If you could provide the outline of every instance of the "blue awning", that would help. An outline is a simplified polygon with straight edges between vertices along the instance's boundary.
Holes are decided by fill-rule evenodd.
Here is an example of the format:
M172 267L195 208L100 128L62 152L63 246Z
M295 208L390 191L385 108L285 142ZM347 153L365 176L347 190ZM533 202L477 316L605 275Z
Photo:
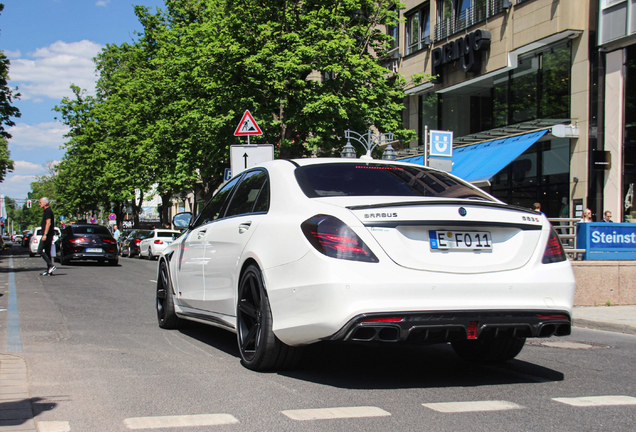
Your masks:
M469 182L478 182L487 181L512 162L543 136L547 133L548 129L530 133L494 140L459 148L453 149L453 163L452 174ZM419 164L423 164L423 155L400 159L401 162L407 162Z

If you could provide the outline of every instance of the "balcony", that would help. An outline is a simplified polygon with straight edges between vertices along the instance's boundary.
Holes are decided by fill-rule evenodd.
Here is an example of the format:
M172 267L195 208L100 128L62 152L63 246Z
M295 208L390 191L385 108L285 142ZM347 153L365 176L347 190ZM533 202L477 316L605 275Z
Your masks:
M510 7L510 0L477 0L474 6L463 11L455 18L447 18L441 23L435 24L435 41L449 37L491 17Z

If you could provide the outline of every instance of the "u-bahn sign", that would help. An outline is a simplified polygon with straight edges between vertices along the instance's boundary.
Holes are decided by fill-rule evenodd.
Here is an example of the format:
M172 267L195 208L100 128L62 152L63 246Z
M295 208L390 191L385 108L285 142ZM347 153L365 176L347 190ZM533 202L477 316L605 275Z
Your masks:
M442 67L447 64L460 59L463 72L479 72L481 68L481 51L489 50L491 42L491 33L486 30L478 30L474 32L443 45L442 47L436 48L432 51L432 75L441 77L442 73Z

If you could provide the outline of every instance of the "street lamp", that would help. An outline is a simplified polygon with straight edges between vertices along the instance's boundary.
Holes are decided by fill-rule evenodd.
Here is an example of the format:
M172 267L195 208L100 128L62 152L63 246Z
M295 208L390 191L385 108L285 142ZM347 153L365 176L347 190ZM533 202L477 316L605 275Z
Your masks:
M363 145L367 151L365 155L360 158L363 159L372 159L372 151L379 145L386 143L388 144L382 159L396 159L396 153L390 144L394 139L394 133L382 133L374 137L370 128L367 133L368 134L363 135L349 129L345 131L345 136L347 139L347 144L344 148L341 154L342 157L355 157L355 150L351 144L351 139L352 139Z

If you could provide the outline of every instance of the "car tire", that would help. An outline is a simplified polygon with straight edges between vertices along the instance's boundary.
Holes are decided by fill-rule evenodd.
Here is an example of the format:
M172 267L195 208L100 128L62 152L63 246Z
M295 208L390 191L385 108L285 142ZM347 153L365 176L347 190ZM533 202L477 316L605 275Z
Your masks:
M62 255L60 259L61 266L62 265L68 265L70 264L70 260L66 258Z
M160 328L167 329L177 329L180 325L180 320L175 311L174 304L174 300L172 287L169 276L167 265L165 261L160 262L159 276L157 282L156 297L156 301L158 324Z
M296 365L300 359L301 351L300 347L291 347L280 341L273 333L273 320L268 298L264 286L260 269L255 265L250 265L245 270L240 279L237 309L237 338L242 364L249 369L259 371L288 369Z
M34 257L36 254L32 252L29 252L29 256L32 257Z
M117 266L118 264L118 259L114 259L112 260L108 260L108 264L111 266Z
M477 340L461 340L451 342L452 348L459 357L467 361L475 363L499 363L511 360L518 355L524 346L526 338L520 337L500 337L500 338Z
M151 248L149 246L148 251L148 258L149 260L153 260L154 258L152 254Z

